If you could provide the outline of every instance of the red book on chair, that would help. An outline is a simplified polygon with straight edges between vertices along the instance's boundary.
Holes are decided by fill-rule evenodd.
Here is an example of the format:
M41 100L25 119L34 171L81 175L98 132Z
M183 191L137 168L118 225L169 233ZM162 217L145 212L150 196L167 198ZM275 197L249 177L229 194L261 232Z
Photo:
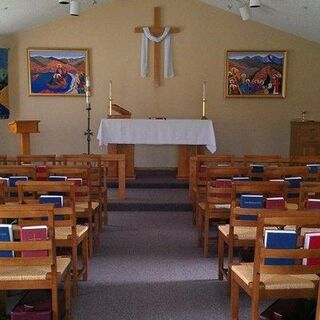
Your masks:
M320 249L320 233L315 233L317 232L313 233L307 233L305 234L304 249ZM303 265L319 265L320 263L320 258L304 258L303 261Z
M29 226L23 227L22 226L20 235L21 241L43 241L48 239L48 230L47 226L43 225L38 225L40 226ZM48 254L47 250L37 250L33 251L22 251L21 254L22 257L40 257L47 256ZM29 246L32 246L31 242Z
M282 197L268 197L270 198L266 198L266 209L284 209L286 208L285 199Z
M310 210L315 209L320 209L320 199L310 199L312 198L308 199L306 205L306 209Z

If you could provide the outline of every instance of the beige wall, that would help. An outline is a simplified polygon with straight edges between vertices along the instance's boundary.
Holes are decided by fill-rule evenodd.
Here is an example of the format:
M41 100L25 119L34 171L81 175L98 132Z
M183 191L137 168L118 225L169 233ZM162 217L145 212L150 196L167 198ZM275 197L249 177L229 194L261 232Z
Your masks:
M11 47L10 56L10 97L12 119L41 119L41 133L32 137L33 153L73 153L86 151L86 143L83 133L86 126L86 116L83 99L76 97L28 97L26 49L29 47L74 48L89 48L93 91L92 102L93 108L92 121L93 131L97 132L100 119L106 116L106 102L109 78L113 80L113 92L116 102L132 111L134 118L146 118L150 116L165 116L169 118L199 118L201 114L201 87L203 81L207 81L208 116L214 123L219 153L268 153L288 155L289 149L289 125L291 119L299 117L302 110L308 110L308 117L320 120L318 77L320 70L319 56L320 52L320 45L251 21L244 22L237 16L194 0L122 0L94 8L84 13L78 18L70 17L30 30L15 34L8 39ZM288 50L287 99L225 99L223 93L224 59L226 49L247 49ZM140 35L133 33L134 27L140 25L151 25L153 18L153 8L156 4L162 7L163 25L173 25L181 27L182 32L174 36L173 50L176 78L165 80L160 88L154 88L152 78L142 79L139 74ZM174 166L176 153L173 147L141 147L137 148L136 166ZM0 121L0 153L15 154L19 152L16 137L7 133L7 121ZM94 138L93 151L100 152L96 141Z

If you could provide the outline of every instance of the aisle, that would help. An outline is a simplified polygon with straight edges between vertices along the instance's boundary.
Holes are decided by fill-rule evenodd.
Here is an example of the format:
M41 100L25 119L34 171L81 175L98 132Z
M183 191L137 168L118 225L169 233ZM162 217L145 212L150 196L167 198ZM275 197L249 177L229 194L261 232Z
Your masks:
M139 173L136 180L128 181L127 197L125 201L114 200L117 190L109 188L109 196L114 199L109 201L109 224L101 235L101 245L90 261L88 282L81 282L79 288L79 296L73 303L73 320L98 320L102 319L121 320L230 320L229 296L226 281L217 281L217 260L214 255L209 259L203 259L203 250L197 247L197 234L192 222L192 206L188 196L187 183L176 180L173 172L156 172L156 176L144 171ZM249 299L245 296L241 303L243 320L248 319Z
M211 280L216 278L216 265L214 259L202 259L202 251L196 245L196 233L190 221L191 212L111 212L110 217L110 226L106 228L102 236L101 247L90 262L89 281L80 283L79 297L74 301L73 318L79 320L97 319L127 320L131 319L144 320L184 320L193 319L210 320L214 319L225 320L229 319L229 301L226 282ZM248 299L246 299L246 312L248 305Z

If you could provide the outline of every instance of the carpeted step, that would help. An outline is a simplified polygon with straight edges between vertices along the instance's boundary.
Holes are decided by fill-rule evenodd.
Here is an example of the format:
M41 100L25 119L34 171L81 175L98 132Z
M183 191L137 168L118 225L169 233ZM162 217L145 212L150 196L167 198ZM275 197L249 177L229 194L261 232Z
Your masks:
M192 210L192 204L188 197L188 191L185 189L167 189L161 188L157 189L139 189L134 188L126 190L126 200L121 200L117 199L117 189L109 189L108 192L108 210L113 211L188 211Z

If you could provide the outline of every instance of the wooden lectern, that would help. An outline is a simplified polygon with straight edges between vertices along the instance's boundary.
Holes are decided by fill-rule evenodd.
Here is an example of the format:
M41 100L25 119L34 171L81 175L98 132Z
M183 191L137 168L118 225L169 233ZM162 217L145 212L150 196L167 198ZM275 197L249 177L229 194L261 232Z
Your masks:
M125 167L126 179L135 179L134 162L134 145L130 144L108 144L107 150L108 154L125 154ZM132 114L127 110L123 108L116 104L112 104L112 110L113 114L107 118L114 119L130 119ZM117 164L111 163L108 168L108 178L115 178L119 175L117 173L118 171ZM119 114L114 114L115 111Z
M20 154L23 155L27 155L31 154L30 143L30 133L39 133L39 124L40 120L15 120L17 121L13 121L8 124L9 130L9 132L22 135L21 136L20 145Z

